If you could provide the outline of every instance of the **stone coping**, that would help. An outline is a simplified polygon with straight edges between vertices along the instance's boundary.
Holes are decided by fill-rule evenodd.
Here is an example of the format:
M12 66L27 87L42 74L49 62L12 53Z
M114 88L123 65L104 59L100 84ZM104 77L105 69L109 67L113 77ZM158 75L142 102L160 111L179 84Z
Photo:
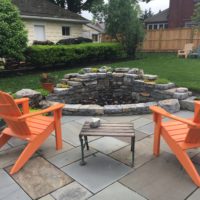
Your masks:
M143 114L147 114L151 112L149 108L149 106L153 105L157 105L157 103L155 102L149 102L147 103L130 104L118 105L107 105L103 106L95 105L91 105L73 104L65 104L64 108L63 109L63 115L78 115L89 116L94 115L92 116L111 115L124 115Z
M63 109L63 115L72 115L91 116L111 115L133 115L148 114L152 111L148 108L151 106L158 105L168 111L172 113L180 111L180 105L178 100L176 99L167 99L169 100L165 100L157 102L153 102L141 103L134 104L114 105L108 105L102 106L96 105L92 105L72 104L65 104L64 108Z

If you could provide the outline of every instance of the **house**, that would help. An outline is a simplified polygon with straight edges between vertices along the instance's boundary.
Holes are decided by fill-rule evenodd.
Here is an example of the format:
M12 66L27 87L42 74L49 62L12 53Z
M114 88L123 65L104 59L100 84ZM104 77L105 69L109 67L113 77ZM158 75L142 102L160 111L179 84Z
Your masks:
M28 32L28 38L30 46L34 40L41 41L49 40L55 43L62 39L69 38L82 37L83 33L83 26L90 22L90 21L77 14L53 4L47 0L11 0L19 9L21 17L23 21Z
M94 43L95 42L102 42L102 34L104 33L104 29L101 27L99 23L91 24L93 23L87 23L89 24L85 24L83 27L83 35L81 36L92 39Z
M191 20L192 15L193 15L195 3L199 1L200 0L170 0L170 3L169 8L145 20L145 25L148 30L162 29L169 28L188 27L192 26L193 24Z

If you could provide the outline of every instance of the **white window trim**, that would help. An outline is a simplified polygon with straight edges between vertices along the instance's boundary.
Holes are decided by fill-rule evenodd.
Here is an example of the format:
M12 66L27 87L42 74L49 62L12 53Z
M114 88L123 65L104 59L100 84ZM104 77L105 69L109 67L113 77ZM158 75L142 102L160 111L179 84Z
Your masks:
M61 25L61 34L63 38L67 38L71 37L71 26L69 25ZM69 35L63 35L62 32L62 28L64 27L69 27Z
M147 24L147 30L155 30L166 29L165 26L169 24L167 23L153 23L149 24ZM157 29L154 29L154 25L157 25ZM150 24L152 26L152 29L149 29L149 28ZM161 29L160 26L163 25L163 26Z

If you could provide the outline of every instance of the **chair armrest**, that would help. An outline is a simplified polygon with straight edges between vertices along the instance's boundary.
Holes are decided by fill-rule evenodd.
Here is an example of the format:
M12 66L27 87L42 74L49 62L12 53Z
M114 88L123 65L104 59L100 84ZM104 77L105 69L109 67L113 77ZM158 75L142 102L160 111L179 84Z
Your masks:
M19 98L21 99L16 99L14 100L17 105L22 104L27 101L29 101L29 98Z
M23 98L19 99L16 99L14 100L17 105L22 105L22 108L23 114L28 114L29 112L29 98Z
M186 124L190 126L196 127L200 127L200 124L198 124L190 120L179 117L176 116L169 113L163 109L157 106L151 106L150 109L151 110L155 113L156 113L162 116L175 120Z
M50 107L43 110L39 111L33 113L25 114L18 118L18 120L22 121L28 118L39 115L51 112L54 112L63 108L64 106L64 104L58 103L60 104L56 104L52 106L50 106Z
M178 53L185 53L185 50L178 50Z

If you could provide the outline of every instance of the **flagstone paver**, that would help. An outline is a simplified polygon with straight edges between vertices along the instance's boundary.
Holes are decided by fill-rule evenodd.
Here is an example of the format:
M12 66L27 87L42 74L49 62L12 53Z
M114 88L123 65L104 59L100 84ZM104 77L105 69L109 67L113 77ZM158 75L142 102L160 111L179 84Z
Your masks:
M91 195L92 197L92 193L91 193L82 186L76 182L72 182L74 183L69 184L66 186L57 190L51 194L56 200L85 200L89 198Z
M67 123L62 126L62 134L63 140L73 145L74 146L79 146L80 144L79 138L79 134L82 128L82 125L74 121Z
M74 121L80 119L85 118L82 116L63 116L61 120L62 125L63 124Z
M38 151L37 152L42 156L46 158L48 158L56 155L69 150L75 147L73 147L73 146L65 142L61 143L63 144L63 146L61 150L56 150L56 141L55 136L50 136L42 145Z
M132 121L134 124L134 129L137 129L145 125L152 123L152 120L150 119L144 118L142 117L138 119Z
M17 159L24 148L23 144L22 146L17 147L13 148L10 148L6 150L0 152L0 168L3 168L13 164Z
M55 200L51 195L47 195L43 197L37 200Z
M135 148L135 165L134 163L135 168L139 167L140 166L154 158L153 154L152 153L152 138L148 137L136 143ZM117 151L113 153L109 155L119 161L124 163L130 166L132 162L132 154L130 145L128 146L123 148L118 151Z
M150 123L150 124L145 125L136 129L137 130L146 134L151 135L154 133L154 123Z
M8 144L5 144L1 149L0 147L0 151L3 151L8 149L12 147Z
M66 152L64 152L58 155L52 157L48 159L49 158L47 158L49 162L50 162L59 168L60 168L72 163L81 159L81 151L80 147L78 147L73 149L72 149ZM90 155L95 153L97 151L91 148L90 149L89 151L85 151L85 157L89 156Z
M121 184L117 182L115 183L103 190L97 194L90 198L88 199L91 200L124 200L144 200L146 199L135 192L129 189Z
M4 170L0 169L0 199L3 200L31 200L31 199L19 186Z
M89 146L90 146L95 149L106 154L108 154L117 150L123 147L128 145L128 143L122 141L112 137L103 137L90 143Z
M53 191L73 181L72 178L71 178L58 169L42 158L40 156L28 161L27 163L20 171L12 176L17 183L27 192L32 199L36 199L48 194ZM6 169L10 171L10 167Z
M61 169L86 188L93 193L95 193L103 189L109 185L116 181L128 173L133 170L133 169L109 157L100 153L96 153L98 154L89 157L85 159L87 163L85 166L80 166L80 162L79 161L70 165L67 166Z
M200 198L200 189L197 189L192 195L187 198L187 200L199 200Z
M27 141L18 139L19 138L12 138L8 141L8 145L9 143L12 147L16 147L22 145L27 144Z
M121 179L120 182L131 189L151 200L167 200L171 199L176 200L183 200L191 193L196 189L196 187L190 178L186 173L179 163L174 155L166 152L161 155L161 156L157 158L152 160L127 176Z

